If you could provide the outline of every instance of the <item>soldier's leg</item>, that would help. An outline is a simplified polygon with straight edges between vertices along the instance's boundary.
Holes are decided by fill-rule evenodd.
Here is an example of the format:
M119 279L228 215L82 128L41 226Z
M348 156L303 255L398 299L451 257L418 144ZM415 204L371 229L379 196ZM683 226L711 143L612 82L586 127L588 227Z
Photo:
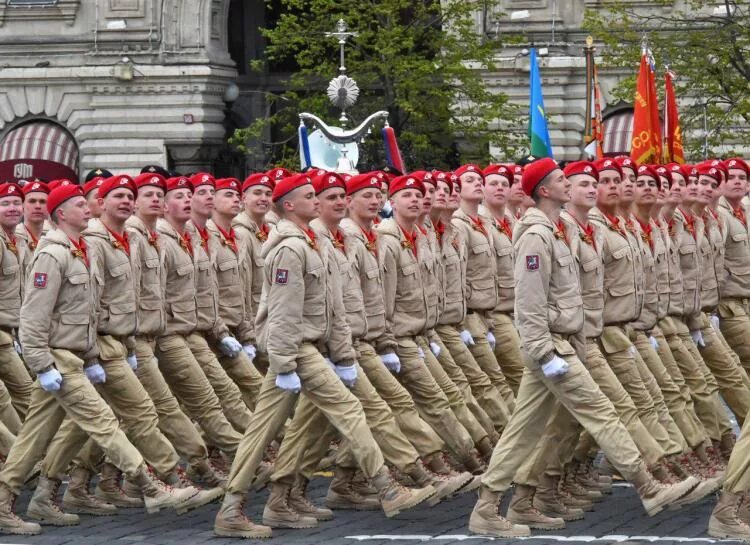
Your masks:
M510 416L510 412L501 395L490 381L486 373L482 370L461 338L457 329L452 326L437 326L436 331L455 362L466 378L475 398L491 419L497 432L501 433Z
M234 430L222 411L218 398L183 337L176 335L161 337L157 340L157 356L159 367L165 379L189 416L198 422L207 439L211 444L228 453L234 453L237 449L241 436Z
M61 479L68 471L69 466L78 453L84 451L82 463L86 463L91 460L86 456L87 446L95 443L75 422L72 418L66 417L50 442L43 461L42 474L50 479ZM96 467L82 466L95 473Z
M20 431L22 425L22 421L18 412L13 405L12 399L10 394L4 383L0 382L0 422L7 427L10 432L17 435Z
M746 372L750 373L750 344L747 339L750 339L750 317L748 314L746 305L742 300L728 299L721 301L718 308L718 312L720 317L720 329L724 337L729 345L738 356Z
M198 333L192 333L186 337L187 344L195 357L217 396L226 417L235 429L241 433L246 429L252 414L249 408L244 402L238 386L229 377L218 361L214 353L209 346L204 336Z
M443 450L445 444L433 429L422 419L410 394L385 366L370 344L360 341L356 345L357 354L359 364L377 392L390 408L399 426L422 458Z
M750 425L746 420L732 452L725 472L723 490L733 493L747 493L750 489Z
M243 350L237 356L233 358L217 353L219 361L229 377L238 385L243 400L251 412L254 409L257 397L259 393L262 382L263 376L255 367L247 354Z
M465 320L465 324L474 339L474 344L469 346L470 352L480 367L487 375L492 383L501 394L506 404L511 411L514 404L515 397L504 376L492 348L487 339L487 335L489 330L483 318L478 313L469 313Z
M494 324L493 328L493 332L496 342L494 353L508 385L514 394L517 394L524 368L523 357L521 351L521 345L520 338L511 317L506 313L493 312L491 316Z
M5 385L11 397L13 405L23 421L27 412L33 384L33 380L28 370L16 351L13 342L13 337L6 331L0 330L0 379Z

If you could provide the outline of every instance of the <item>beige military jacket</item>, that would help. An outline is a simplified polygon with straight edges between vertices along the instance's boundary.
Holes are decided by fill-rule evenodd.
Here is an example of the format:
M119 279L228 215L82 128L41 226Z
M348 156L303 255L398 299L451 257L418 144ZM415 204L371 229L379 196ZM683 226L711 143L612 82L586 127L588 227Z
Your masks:
M686 324L690 330L699 329L702 323L700 317L701 306L700 301L701 266L698 250L701 240L704 236L701 218L694 218L694 226L691 230L687 216L678 208L675 212L675 219L684 227L675 239L678 249L682 274L683 316Z
M719 212L726 228L725 239L724 272L720 280L722 298L750 298L750 243L748 219L750 215L747 208L743 205L740 213L736 214L727 200L723 196L719 203ZM745 217L743 222L742 217L743 212Z
M243 268L245 273L245 305L250 315L255 319L260 301L263 283L263 275L264 261L262 251L262 247L268 236L265 230L261 229L244 211L234 218L232 225L236 233L236 237L243 242L246 250ZM271 228L267 223L266 227L269 233Z
M666 221L662 221L663 227L666 231L668 236L668 259L670 290L670 295L668 309L668 315L681 318L683 314L684 306L682 294L682 271L680 265L679 240L683 231L683 227L682 223L676 220L673 216Z
M515 272L515 317L524 352L527 356L527 364L533 368L539 365L541 360L554 350L564 354L568 353L563 345L552 335L571 336L583 331L584 312L578 274L578 266L566 241L556 234L557 229L546 215L537 208L531 207L518 222L514 230Z
M366 333L364 340L373 346L379 354L395 352L396 341L386 322L385 315L383 272L382 264L378 258L378 245L377 240L369 240L363 231L355 222L348 218L344 218L340 224L341 228L346 234L347 245L346 249L352 271L357 279L362 293L363 307L366 318Z
M474 224L469 216L460 209L454 213L452 223L459 234L459 240L462 244L461 253L466 256L465 263L465 271L467 306L469 311L487 311L495 309L498 304L498 295L496 277L496 263L494 243L490 232L491 224L479 215L478 219L482 222L482 228Z
M668 310L671 293L669 270L670 246L671 242L668 233L668 229L662 221L657 221L652 218L650 221L651 225L651 236L653 243L653 252L655 263L658 299L657 310L657 320L661 320L668 315Z
M495 278L498 297L498 303L494 310L500 312L508 314L512 313L515 301L514 286L514 258L512 238L512 223L509 221L505 224L492 217L487 210L484 215L486 222L490 226L489 231L491 235L494 249L495 263Z
M22 270L24 275L24 279L23 283L25 286L25 275L35 251L39 243L28 230L23 222L16 226L15 234L18 247L23 246ZM49 231L53 229L53 225L46 219L43 223L41 236L46 235Z
M20 312L19 339L23 349L25 362L33 372L39 373L55 363L50 350L54 348L68 350L82 358L86 364L92 362L99 356L97 341L97 320L98 298L95 248L88 249L89 268L66 235L61 230L52 230L40 239L36 252L29 267L24 300Z
M195 268L192 252L197 243L191 239L191 244L188 246L173 227L165 219L159 219L157 223L157 230L159 234L159 241L164 253L165 289L164 293L166 316L166 325L163 335L187 335L193 332L197 326L196 299Z
M420 236L424 241L424 248L419 258L423 281L427 310L425 325L428 332L437 325L439 317L442 311L444 299L443 294L443 271L441 259L441 251L437 241L437 237L429 216L423 225L417 227Z
M720 292L720 275L723 275L724 243L723 230L718 218L714 218L710 211L706 210L701 219L703 227L703 235L700 239L698 250L700 258L701 275L700 292L701 309L705 312L715 312L719 304Z
M383 267L385 314L387 327L395 337L411 337L423 334L426 329L428 311L425 290L424 270L420 261L429 250L426 237L417 236L417 256L415 257L412 249L394 218L384 219L377 227L378 239L378 251Z
M92 218L82 235L96 262L96 277L100 287L100 293L98 321L98 333L102 335L110 335L118 338L123 342L130 353L134 353L135 347L134 337L137 326L137 307L138 295L135 284L139 262L138 245L131 245L129 253L111 234L100 219Z
M467 309L466 304L466 281L464 276L465 268L463 264L465 256L460 253L464 246L459 240L460 233L450 224L446 224L445 229L438 241L443 274L442 275L443 308L438 320L440 325L453 325L457 326L463 322L466 316Z
M352 336L347 322L339 284L335 280L341 277L335 261L330 259L319 243L311 243L303 231L289 220L281 219L263 247L264 265L264 285L255 326L260 348L268 354L270 369L277 373L286 373L296 370L299 347L305 342L316 344L334 363L347 364L354 362L356 358L352 345Z
M316 234L321 245L321 251L327 251L330 259L335 260L340 276L331 280L338 284L337 289L341 291L343 302L346 312L346 318L350 328L353 340L363 338L367 335L367 322L364 302L358 276L349 259L348 248L352 242L343 230L339 230L344 237L343 247L339 241L335 240L331 232L319 218L311 222L310 226Z
M593 208L589 215L590 221L594 222L602 234L602 245L599 251L604 268L604 311L603 315L604 325L624 325L636 319L639 315L641 310L636 293L636 261L634 249L628 236L622 217L617 224L604 215L598 208Z
M4 229L0 228L0 302L0 329L11 330L18 328L20 310L22 302L24 283L23 265L25 258L26 248L14 237L10 238Z
M255 343L254 326L254 318L249 307L246 295L252 273L248 268L247 249L245 242L234 233L234 241L227 239L212 220L208 220L207 228L214 242L212 246L215 250L214 264L218 294L217 298L219 315L223 323L238 341L244 345Z
M650 221L645 227L640 224L637 219L634 219L640 257L641 273L640 280L643 286L643 303L640 314L631 324L634 329L650 333L658 320L659 304L659 294L658 277L655 250L655 236L654 232L657 228Z
M620 218L624 221L625 231L630 245L633 250L633 255L635 274L635 282L636 304L637 308L642 309L644 303L645 291L646 288L642 245L643 247L642 235L640 225L633 215L629 214L626 218Z
M137 255L139 259L137 270L136 284L138 293L137 328L136 335L155 337L163 333L166 324L165 300L164 295L165 291L164 254L161 243L162 237L156 232L151 233L142 220L135 216L131 216L126 222L126 229L130 238L131 247L137 247Z

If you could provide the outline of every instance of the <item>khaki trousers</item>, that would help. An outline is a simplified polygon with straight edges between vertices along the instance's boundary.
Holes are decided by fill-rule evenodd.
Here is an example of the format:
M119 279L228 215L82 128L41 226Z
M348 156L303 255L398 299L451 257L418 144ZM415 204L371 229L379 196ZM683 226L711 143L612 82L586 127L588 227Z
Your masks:
M493 324L493 332L496 342L494 354L500 366L507 383L515 395L518 391L525 366L523 362L523 356L521 350L521 341L512 318L508 314L494 311L490 314Z
M10 393L4 384L5 383L0 382L0 423L8 429L13 435L19 433L22 426L22 421L18 411L14 406Z
M11 397L13 406L22 420L24 419L27 412L31 394L33 387L33 380L28 370L16 351L13 342L13 336L8 332L4 330L0 330L0 378Z
M750 420L746 419L728 462L724 479L723 490L733 493L745 493L750 492Z
M218 348L214 346L214 351L221 365L231 379L238 387L244 402L251 413L254 409L262 382L263 376L253 364L253 362L243 350L237 356L233 358L220 354Z
M271 479L274 481L293 482L297 471L309 479L326 452L329 442L323 443L320 439L321 435L329 436L323 429L327 426L331 426L324 414L309 397L303 396L298 403L291 423L287 428L275 464L275 469ZM358 379L349 390L359 401L364 411L367 424L385 459L388 463L403 471L415 464L420 456L399 428L390 409L377 393L364 372L358 367ZM310 459L307 455L311 450L316 452L317 459Z
M474 358L471 352L462 340L456 326L438 325L435 329L443 344L450 354L454 362L466 379L474 397L490 418L497 432L501 433L510 417L510 412L504 400L487 375L480 367Z
M10 432L6 425L0 422L0 455L6 459L12 447L16 440L16 435Z
M154 404L126 361L127 350L123 344L112 336L98 336L100 351L99 360L106 374L106 382L96 385L97 390L121 422L121 428L146 461L160 474L169 473L179 462L179 456L172 445L159 429L159 421ZM44 461L44 474L52 478L56 478L67 471L69 465L88 438L88 433L71 417L65 421L51 443ZM95 465L101 457L99 449L92 447L84 450L88 459L83 461L82 465L87 466Z
M585 367L578 359L572 346L560 337L554 336L557 353L567 361L570 366L565 376L546 378L540 369L525 370L521 383L514 413L494 451L487 470L482 478L482 484L492 491L503 492L509 488L516 472L533 452L557 403L563 406L594 438L604 451L606 456L625 478L632 479L644 466L635 444L618 417L612 404L601 391Z
M410 394L384 365L372 346L364 341L355 341L355 347L359 364L378 394L390 408L400 429L409 440L421 457L426 457L443 450L445 444L435 431L422 419Z
M102 398L84 374L82 360L69 351L57 349L51 349L56 367L63 377L61 388L54 392L46 392L35 382L26 419L19 435L0 474L0 481L7 485L14 494L18 494L26 477L36 463L43 457L66 415L101 447L113 464L129 476L134 476L143 462L141 454L128 440L110 407Z
M375 441L366 421L363 409L356 397L346 388L315 347L309 343L303 343L298 350L296 371L301 381L303 394L321 411L351 445L359 465L367 477L373 477L384 465L383 456ZM283 391L275 386L276 373L269 371L264 378L253 418L239 446L228 480L227 491L231 493L245 493L254 478L266 447L281 429L293 410L298 396L290 392Z
M173 393L180 401L186 413L199 424L209 444L231 454L235 452L239 443L241 436L231 425L222 411L219 399L187 344L185 337L178 335L162 336L157 339L156 354L160 370Z
M225 416L232 426L240 433L244 432L250 420L252 414L245 402L238 386L229 376L218 360L216 355L211 349L204 335L198 332L194 332L186 337L187 343L194 356L212 387L218 398Z
M437 433L443 440L448 448L461 463L469 459L474 445L472 438L453 412L445 394L435 380L425 362L419 354L419 348L414 338L408 337L397 338L397 354L401 363L401 370L397 378L411 395L422 417ZM426 357L429 350L422 349Z
M508 408L512 412L515 400L513 391L508 384L493 351L487 339L487 335L489 330L484 318L477 312L469 311L466 317L465 322L466 327L473 337L475 344L468 347L473 357L480 367L487 375L492 383L502 396Z
M136 376L141 383L151 399L157 412L159 428L171 443L179 455L191 464L201 461L208 457L207 448L195 425L182 410L177 400L171 391L158 366L158 362L154 354L155 340L148 339L143 337L136 337L136 354L138 362L138 366L135 372Z
M720 319L720 329L724 337L729 345L739 358L745 371L750 374L750 341L750 313L748 309L748 300L744 299L724 299L719 303L718 312Z

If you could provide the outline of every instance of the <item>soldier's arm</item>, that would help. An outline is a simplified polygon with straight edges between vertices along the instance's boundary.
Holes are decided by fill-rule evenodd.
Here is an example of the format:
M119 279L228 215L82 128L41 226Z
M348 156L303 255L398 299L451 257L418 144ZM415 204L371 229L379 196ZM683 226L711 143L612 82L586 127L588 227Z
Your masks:
M343 303L343 285L341 273L335 258L332 254L329 258L329 263L332 269L331 274L336 280L330 283L332 286L332 298L333 314L332 318L331 331L327 344L330 358L334 363L341 364L350 364L356 361L356 355L352 346L352 340L351 331L346 318L346 310Z
M240 259L239 264L243 298L243 317L238 327L238 340L244 345L256 343L255 336L254 321L251 291L253 272L252 260L253 261L252 247L245 238L238 236L238 240L240 249L239 255Z
M392 331L398 278L397 261L394 249L387 243L383 243L381 247L380 255L382 256L383 268L384 301L386 325L387 330Z
M296 370L296 359L302 340L303 314L305 295L305 284L304 277L305 265L301 256L291 248L282 247L270 262L266 259L265 272L268 276L267 293L267 324L268 330L267 350L270 368L277 373L286 373Z
M515 313L517 325L524 349L532 361L538 362L555 349L549 329L548 312L548 294L551 271L551 250L540 235L525 232L516 243L516 260L514 269L516 296Z

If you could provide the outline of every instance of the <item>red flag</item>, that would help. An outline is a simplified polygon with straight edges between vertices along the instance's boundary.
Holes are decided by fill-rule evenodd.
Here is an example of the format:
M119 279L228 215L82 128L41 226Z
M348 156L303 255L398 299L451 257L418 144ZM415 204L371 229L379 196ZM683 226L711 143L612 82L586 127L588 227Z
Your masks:
M665 163L675 162L680 164L684 164L685 160L677 105L673 83L674 74L669 71L665 72L665 104L664 137L664 153Z
M584 135L585 152L589 155L599 158L603 157L604 130L601 111L601 92L598 80L598 73L594 57L595 49L593 46L593 39L588 36L585 50L587 78L586 107L586 113Z
M642 56L638 75L635 95L631 152L631 159L639 164L650 163L659 163L662 155L661 136L661 128L659 119L658 98L656 94L655 75L655 68L653 58L648 51L644 50Z

